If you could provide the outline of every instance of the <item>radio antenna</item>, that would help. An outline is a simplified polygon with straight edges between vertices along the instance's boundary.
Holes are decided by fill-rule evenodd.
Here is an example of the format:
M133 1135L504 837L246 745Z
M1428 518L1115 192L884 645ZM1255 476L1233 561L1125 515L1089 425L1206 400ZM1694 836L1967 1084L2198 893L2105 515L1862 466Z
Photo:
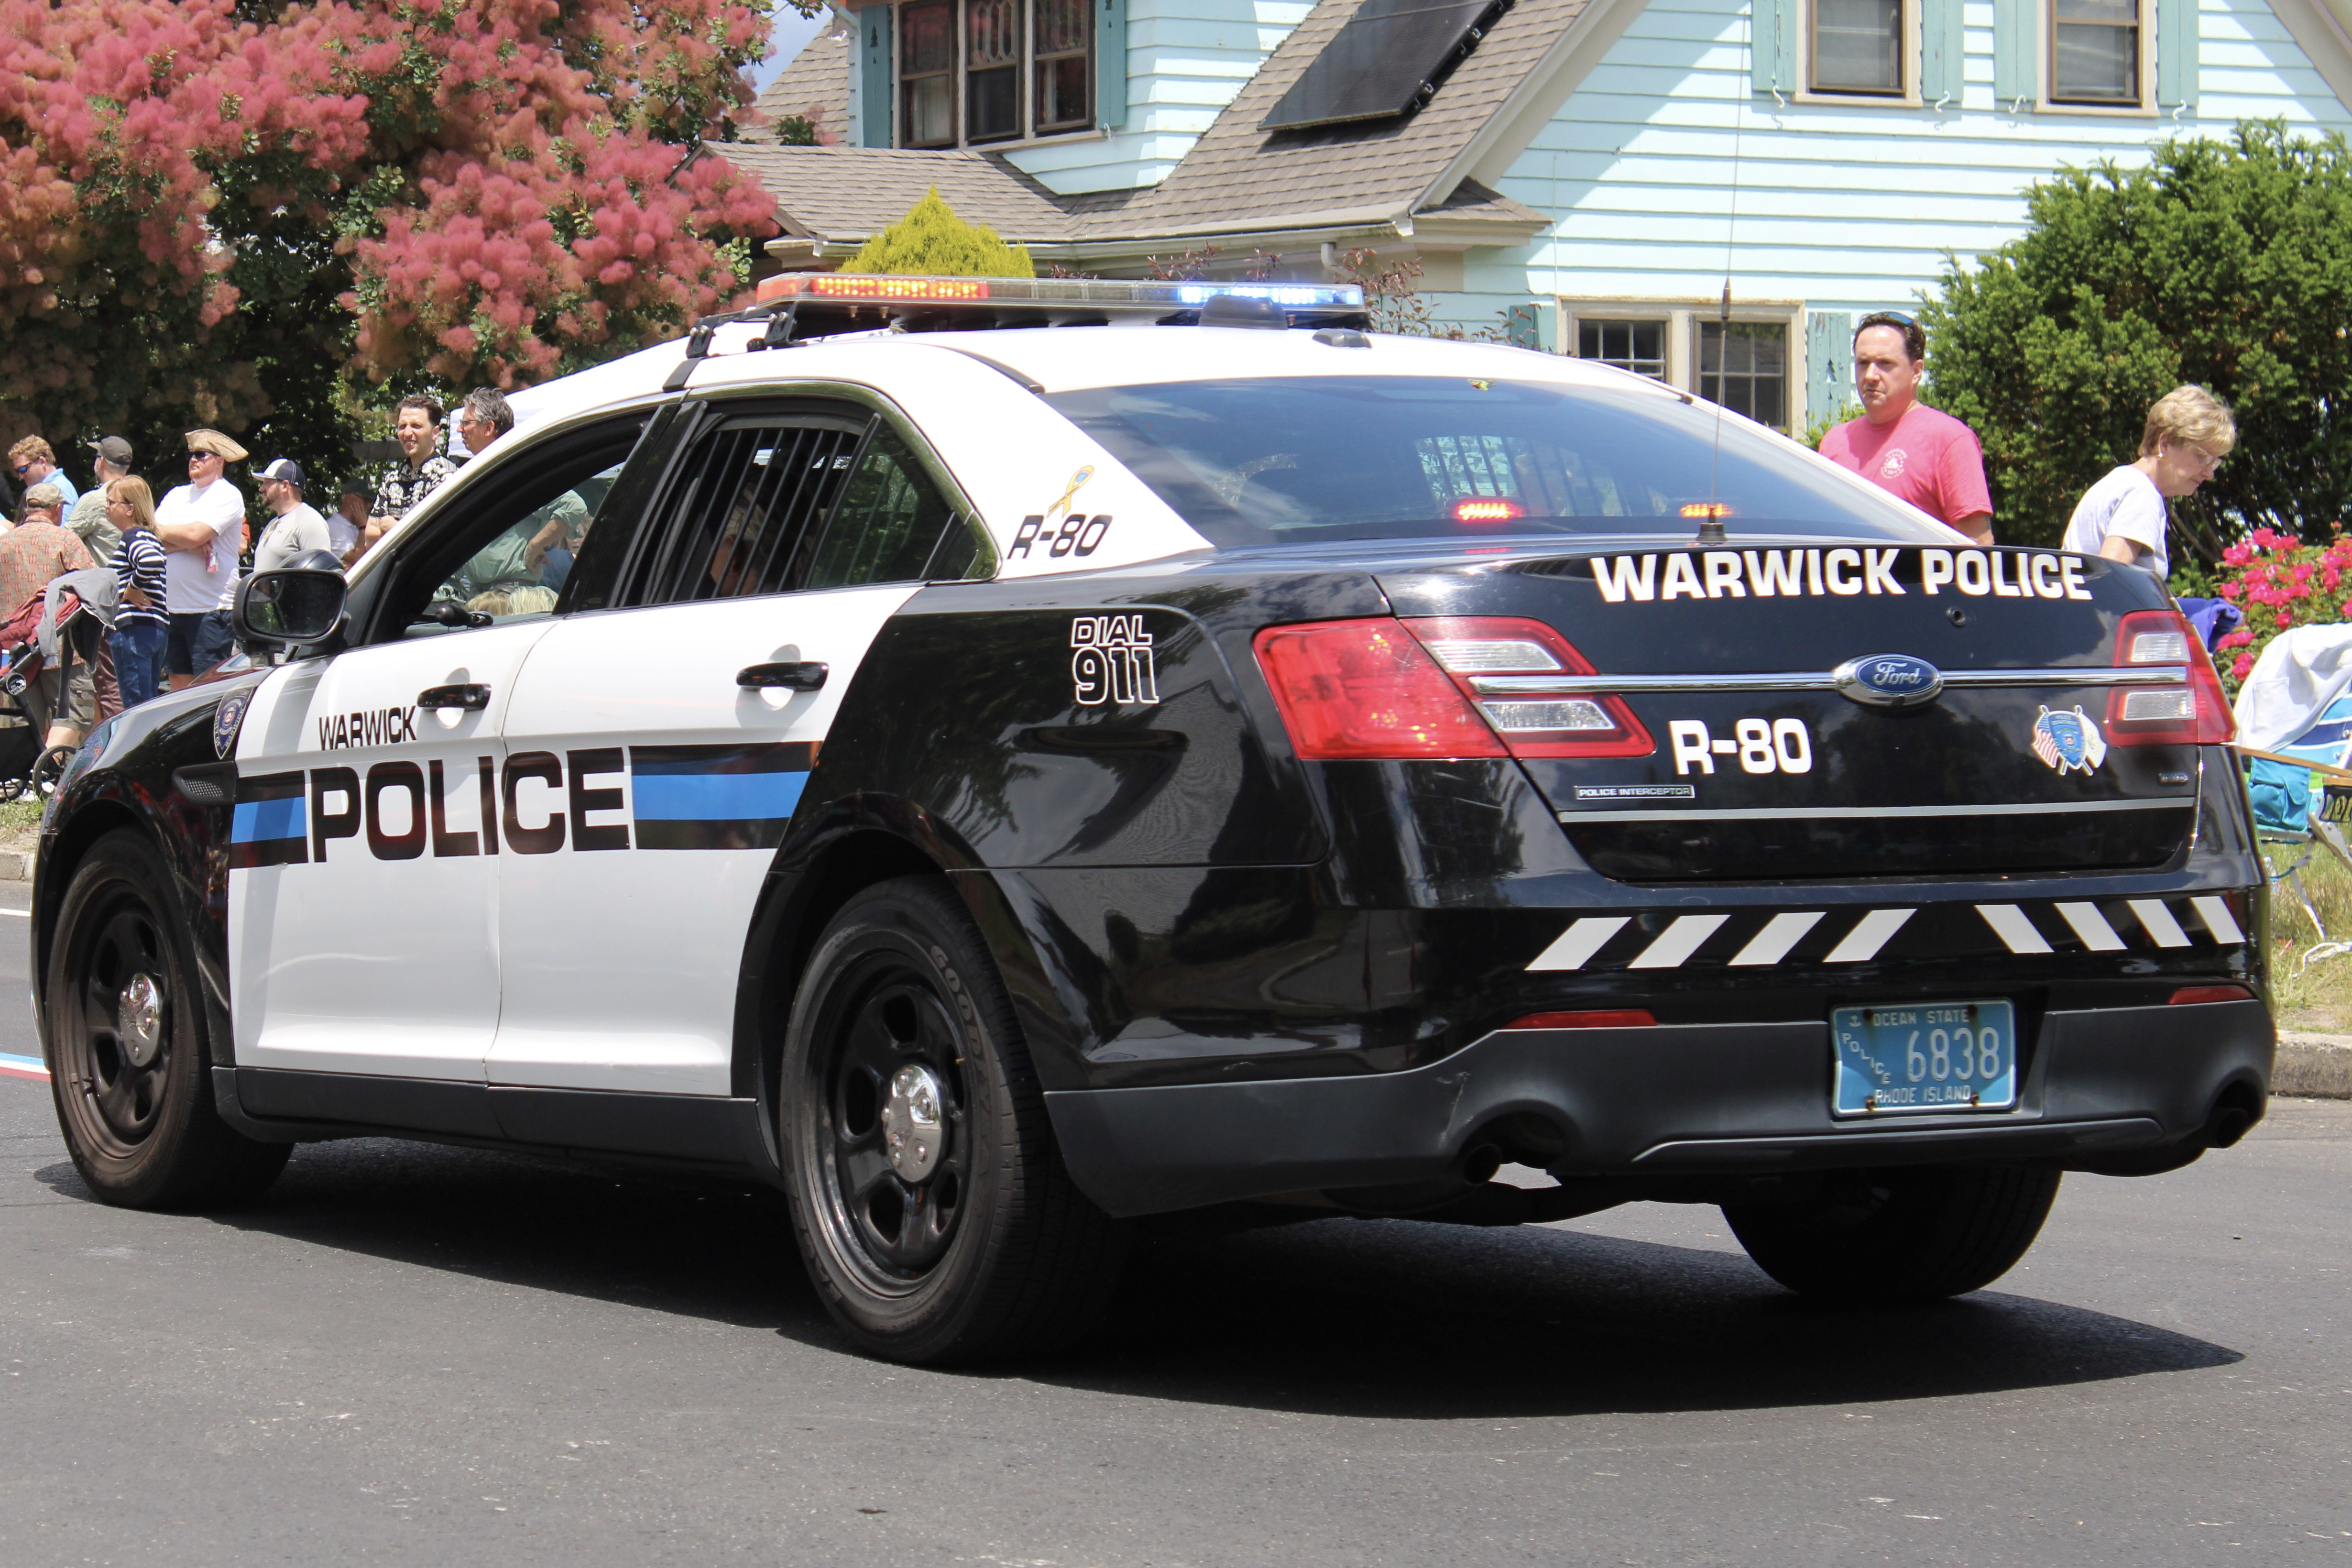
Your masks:
M1729 338L1738 203L1741 161L1741 144L1748 95L1735 97L1734 137L1727 228L1724 281L1718 312L1717 410L1706 512L1700 528L1700 544L1723 543L1726 533L1721 521L1725 511L1719 499L1719 470ZM1756 6L1748 7L1748 61L1752 84L1755 60L1754 41ZM1700 356L1703 381L1704 351Z

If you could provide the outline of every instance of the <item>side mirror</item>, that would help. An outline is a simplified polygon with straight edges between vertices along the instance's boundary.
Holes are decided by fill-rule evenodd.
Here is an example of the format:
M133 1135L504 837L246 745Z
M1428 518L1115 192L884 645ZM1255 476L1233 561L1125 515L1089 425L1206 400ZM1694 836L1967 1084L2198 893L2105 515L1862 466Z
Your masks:
M339 562L327 552L311 552L293 559L278 569L255 574L238 586L231 616L239 641L272 647L297 647L323 641L339 628L345 614L347 585Z

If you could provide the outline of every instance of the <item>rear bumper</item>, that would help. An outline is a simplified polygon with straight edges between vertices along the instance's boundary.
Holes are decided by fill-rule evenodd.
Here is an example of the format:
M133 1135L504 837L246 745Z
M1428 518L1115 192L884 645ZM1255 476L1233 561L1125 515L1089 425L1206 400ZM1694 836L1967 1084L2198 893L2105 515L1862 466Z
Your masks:
M1547 1116L1570 1140L1556 1172L1639 1177L1739 1176L1901 1163L2095 1158L2179 1144L2199 1137L2223 1093L2238 1086L2258 1112L2266 1096L2276 1036L2266 1006L2252 1002L2047 1012L2036 1035L2014 1111L1838 1122L1829 1115L1832 1052L1826 1023L1707 1024L1624 1029L1495 1031L1434 1064L1395 1073L1270 1081L1059 1090L1045 1097L1070 1173L1094 1201L1115 1215L1140 1215L1291 1192L1405 1184L1444 1177L1490 1123L1520 1111Z

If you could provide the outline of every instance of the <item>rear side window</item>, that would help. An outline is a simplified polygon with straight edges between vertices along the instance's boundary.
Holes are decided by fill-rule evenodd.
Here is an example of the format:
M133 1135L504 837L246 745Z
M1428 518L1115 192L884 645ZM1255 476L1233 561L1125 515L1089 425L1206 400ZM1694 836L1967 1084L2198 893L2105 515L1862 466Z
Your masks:
M700 438L652 537L656 542L639 563L624 603L653 605L782 592L788 587L796 556L827 516L852 472L867 426L864 420L801 416L793 418L730 420Z
M972 533L923 471L906 444L887 427L878 426L854 469L815 555L805 586L814 588L968 576L976 563L977 543Z
M1047 401L1110 451L1214 545L1226 548L1351 540L1644 533L1687 540L1697 519L1720 514L1731 535L1791 533L1943 543L1950 537L1894 502L1858 489L1791 445L1673 397L1640 391L1473 378L1331 376L1182 383L1079 390L1049 395Z

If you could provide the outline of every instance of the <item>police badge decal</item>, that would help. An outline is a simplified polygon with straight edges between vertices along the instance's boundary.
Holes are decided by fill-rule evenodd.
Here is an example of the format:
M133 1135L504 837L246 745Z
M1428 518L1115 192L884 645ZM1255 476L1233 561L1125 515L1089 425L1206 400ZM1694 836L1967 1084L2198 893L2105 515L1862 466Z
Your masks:
M2043 705L2035 722L2032 748L2033 754L2062 775L2074 769L2088 774L2103 763L2107 748L2096 722L2079 705L2070 710L2054 712Z
M234 693L222 700L215 710L212 730L213 740L217 758L227 759L234 751L242 720L249 704L252 693L247 690Z

